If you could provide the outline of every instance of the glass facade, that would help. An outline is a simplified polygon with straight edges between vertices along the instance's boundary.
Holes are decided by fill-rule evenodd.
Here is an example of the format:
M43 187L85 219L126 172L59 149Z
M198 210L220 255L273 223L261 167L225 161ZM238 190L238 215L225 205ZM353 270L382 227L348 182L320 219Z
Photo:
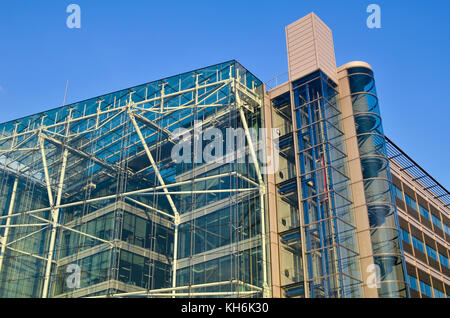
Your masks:
M410 237L409 233L403 229L400 229L401 236L404 242L409 243L407 244L411 244Z
M305 287L309 289L309 297L361 297L361 276L359 266L358 249L353 217L352 201L347 170L344 137L341 127L341 115L336 84L323 73L319 71L292 83L296 129L298 145L299 178L301 198L300 206L304 230L304 265L306 270Z
M414 290L417 291L419 290L417 280L416 278L410 275L407 275L409 284L409 287Z
M422 216L429 220L430 220L430 214L428 210L421 205L419 205L419 211Z
M392 185L388 159L377 94L372 70L364 67L350 67L347 71L359 150L366 202L368 210L374 261L379 267L381 272L381 283L378 291L379 297L407 297L407 291L404 274L405 272L401 241L399 237L399 229L395 201L395 196L397 192ZM414 209L417 209L414 200L405 195L408 204L414 203Z
M274 98L271 102L272 110L272 126L280 131L279 146L279 172L275 174L276 192L276 207L278 220L277 224L279 233L280 283L282 287L284 297L294 298L295 297L305 297L304 280L304 275L301 232L300 225L299 202L296 178L296 168L294 143L291 100L290 91Z
M270 295L265 244L265 212L264 181L259 170L259 161L250 161L249 146L263 148L258 128L263 127L261 112L263 84L236 61L231 61L123 90L6 123L0 125L0 192L2 251L0 262L0 297L79 297L109 295L140 295L165 297L254 296ZM220 160L220 155L237 155L235 148L220 149L215 147L209 152L199 152L197 129L201 122L200 138L206 144L214 138L206 138L207 129L216 129L225 136L227 128L240 129L246 132L244 160ZM173 161L173 148L190 133L194 137L181 145L192 146L181 151L194 160ZM218 160L205 160L208 154ZM178 131L184 129L182 136Z
M424 244L421 239L419 239L413 235L412 238L413 242L413 246L420 251L424 253L425 253Z
M437 257L437 255L436 250L428 245L426 245L426 249L428 257L430 257L436 261L439 261Z
M441 220L437 217L433 215L431 215L433 224L438 228L442 230L442 227Z
M429 297L433 297L432 293L432 289L430 285L424 282L419 280L420 290L422 294L427 296Z
M448 258L440 253L439 254L439 258L441 265L446 266L444 267L450 268Z

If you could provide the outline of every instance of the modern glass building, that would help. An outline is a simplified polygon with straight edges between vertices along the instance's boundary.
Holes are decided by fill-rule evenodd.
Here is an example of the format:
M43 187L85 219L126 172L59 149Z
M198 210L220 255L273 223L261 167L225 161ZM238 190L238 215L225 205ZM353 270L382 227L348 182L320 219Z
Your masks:
M1 167L2 244L0 297L73 297L141 293L146 290L149 296L239 296L261 296L270 293L266 268L268 262L263 247L264 231L264 184L261 174L249 160L218 162L206 162L201 155L207 153L188 139L193 160L177 163L172 160L171 152L180 141L175 139L176 131L182 128L187 132L179 138L185 138L201 124L205 135L214 128L221 132L228 128L249 129L262 126L261 109L264 85L236 61L231 61L105 95L7 123L1 125ZM70 274L77 274L79 269L82 280L67 284Z
M289 71L285 82L278 85L265 84L234 60L152 82L0 124L0 297L305 297L310 298L403 297L445 297L450 294L449 257L449 192L426 173L384 135L372 67L365 62L352 62L336 68L331 30L313 13L286 27Z

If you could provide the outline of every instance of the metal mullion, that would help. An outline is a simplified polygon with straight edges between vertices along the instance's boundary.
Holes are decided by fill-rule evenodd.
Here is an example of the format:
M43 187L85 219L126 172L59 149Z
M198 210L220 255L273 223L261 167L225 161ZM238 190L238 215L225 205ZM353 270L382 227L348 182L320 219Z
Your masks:
M2 269L5 250L9 234L9 228L6 228L3 236L2 236L0 240L1 244L0 265L0 273ZM16 177L13 186L13 188L10 200L8 210L8 214L6 215L10 216L11 215L14 208L15 203L15 199L17 191L18 183L18 177ZM11 221L11 218L7 218L6 225L10 225Z
M66 124L66 120L58 123L49 125L44 125L42 126L26 132L19 133L15 136L19 137L23 135L35 133L38 133L44 126L47 130L48 129L60 126L64 126ZM72 123L85 120L90 118L94 118L98 115L96 114L92 114L90 115L86 115L82 117L75 118L70 120L69 123ZM101 113L104 114L116 111L121 108L125 108L122 105L121 107L110 109L112 110L106 110ZM0 142L10 139L15 137L12 135L10 136L0 138Z

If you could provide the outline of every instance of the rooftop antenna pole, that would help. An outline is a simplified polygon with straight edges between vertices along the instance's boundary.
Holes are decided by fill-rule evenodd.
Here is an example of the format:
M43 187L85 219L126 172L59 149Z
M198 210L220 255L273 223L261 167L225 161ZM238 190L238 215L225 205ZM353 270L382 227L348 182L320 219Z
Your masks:
M63 106L64 108L66 101L67 94L68 88L69 80L67 80L66 83L65 93L63 103L62 107Z

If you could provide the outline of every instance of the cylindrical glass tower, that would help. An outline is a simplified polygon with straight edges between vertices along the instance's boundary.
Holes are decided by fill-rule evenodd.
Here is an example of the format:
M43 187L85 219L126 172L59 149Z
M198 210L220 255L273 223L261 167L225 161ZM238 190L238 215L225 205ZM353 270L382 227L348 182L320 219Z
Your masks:
M404 265L402 259L402 247L399 239L398 222L389 167L389 161L387 156L385 139L381 119L373 72L370 68L351 63L347 69L347 77L353 113L364 187L365 199L367 208L374 262L379 273L378 297L407 297L407 290L404 275Z

